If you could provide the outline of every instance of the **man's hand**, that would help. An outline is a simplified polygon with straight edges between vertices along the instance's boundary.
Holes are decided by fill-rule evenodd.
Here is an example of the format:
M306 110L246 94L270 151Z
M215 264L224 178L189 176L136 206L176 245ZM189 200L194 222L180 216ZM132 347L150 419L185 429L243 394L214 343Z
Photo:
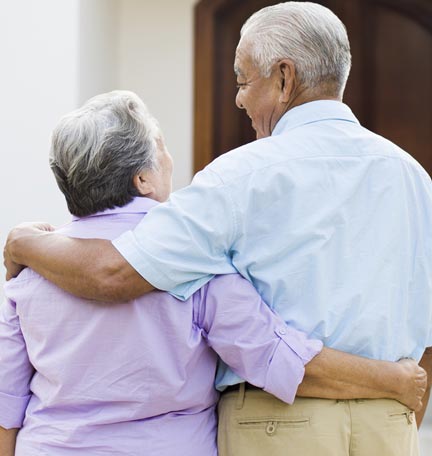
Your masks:
M422 409L423 404L422 402L427 386L427 375L425 370L419 366L415 360L409 359L402 359L397 363L401 369L400 383L400 389L396 398L400 402L404 404L414 411L418 411Z
M26 264L21 264L16 247L17 243L27 238L39 236L45 232L54 231L55 228L47 223L39 222L33 223L24 223L19 225L12 229L7 238L3 253L4 255L4 265L6 268L6 280L9 280L19 274L23 268L27 266Z

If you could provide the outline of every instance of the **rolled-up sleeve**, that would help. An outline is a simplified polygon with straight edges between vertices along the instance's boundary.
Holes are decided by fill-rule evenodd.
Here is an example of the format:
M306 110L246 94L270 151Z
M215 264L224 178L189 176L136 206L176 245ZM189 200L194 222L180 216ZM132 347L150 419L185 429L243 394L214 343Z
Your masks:
M34 371L27 354L25 342L20 328L18 316L16 312L16 306L14 302L6 298L3 302L0 308L0 426L6 429L17 428L21 428L24 418L26 409L31 396L29 384Z
M305 365L315 357L323 349L323 343L319 340L307 338L305 334L293 328L286 326L279 326L275 331L280 340L269 364L263 389L284 401L291 404L294 400L298 387L303 379L305 371ZM286 390L286 383L287 369L290 369L290 388Z
M207 282L216 274L228 274L236 271L227 255L230 247L237 233L236 215L230 194L216 174L209 170L205 170L196 175L191 185L172 194L169 201L155 207L133 231L129 231L113 241L113 245L135 270L157 289L168 291L178 299L187 299Z
M323 349L322 341L308 338L304 333L286 325L284 321L270 310L250 283L237 274L216 277L198 293L195 302L197 323L204 331L209 344L219 355L224 362L240 377L272 394L287 403L293 403L299 385L303 379L305 370L304 366Z

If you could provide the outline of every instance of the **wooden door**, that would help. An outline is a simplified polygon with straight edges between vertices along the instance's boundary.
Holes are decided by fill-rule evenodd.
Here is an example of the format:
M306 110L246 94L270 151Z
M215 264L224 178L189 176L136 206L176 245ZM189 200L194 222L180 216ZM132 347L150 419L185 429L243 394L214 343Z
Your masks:
M364 126L392 140L410 153L432 174L432 0L323 0L318 2L334 11L346 25L352 49L353 65L344 100L351 108ZM234 55L241 26L251 14L261 8L278 2L266 0L200 0L195 10L194 166L196 172L222 153L255 139L255 134L245 113L235 106L236 83L233 70Z

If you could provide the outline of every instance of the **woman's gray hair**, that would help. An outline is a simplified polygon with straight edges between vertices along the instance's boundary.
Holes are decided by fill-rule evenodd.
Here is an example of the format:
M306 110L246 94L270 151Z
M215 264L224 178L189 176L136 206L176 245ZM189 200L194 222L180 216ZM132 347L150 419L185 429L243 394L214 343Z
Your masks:
M312 88L324 83L331 83L335 88L339 96L343 93L351 66L351 58L349 41L345 27L338 17L327 8L315 3L293 1L270 6L262 9L255 13L246 21L241 30L241 44L246 43L251 46L251 55L262 76L270 77L272 66L279 60L286 58L291 59L295 65L299 82L307 87Z
M157 141L161 133L157 122L149 113L143 102L136 94L126 91L115 91L96 96L88 101L80 108L64 116L53 131L50 154L50 165L60 189L65 196L69 210L74 215L84 217L111 208L124 206L138 194L133 183L133 177L144 169L155 169L156 163Z

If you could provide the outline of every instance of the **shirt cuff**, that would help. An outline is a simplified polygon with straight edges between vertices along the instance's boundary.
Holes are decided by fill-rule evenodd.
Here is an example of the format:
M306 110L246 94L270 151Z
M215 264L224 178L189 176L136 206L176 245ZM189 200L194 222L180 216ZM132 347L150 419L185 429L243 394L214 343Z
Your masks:
M147 252L143 251L141 247L136 241L133 233L130 230L111 242L113 245L125 259L143 278L157 289L169 292L171 295L180 300L185 301L194 293L212 279L215 275L209 274L205 275L197 279L185 283L179 284L172 280L161 270L157 268L158 261L151 261L151 255Z
M21 428L23 423L26 410L29 401L32 395L29 395L22 397L13 396L0 392L0 426L6 429Z
M308 339L305 334L294 329L285 326L281 326L274 331L280 337L280 341L274 353L268 368L266 377L266 381L263 389L267 392L290 404L294 402L298 387L302 381L304 376L305 370L304 366L312 359L322 351L323 344L320 340L312 339ZM290 374L288 378L280 374L287 371L287 366L289 366Z
M129 231L124 233L119 237L112 241L113 245L131 266L148 282L156 288L160 290L166 291L174 288L177 284L171 280L150 261L147 258L152 256L148 253L143 251L140 245L136 241L135 237L132 231Z

